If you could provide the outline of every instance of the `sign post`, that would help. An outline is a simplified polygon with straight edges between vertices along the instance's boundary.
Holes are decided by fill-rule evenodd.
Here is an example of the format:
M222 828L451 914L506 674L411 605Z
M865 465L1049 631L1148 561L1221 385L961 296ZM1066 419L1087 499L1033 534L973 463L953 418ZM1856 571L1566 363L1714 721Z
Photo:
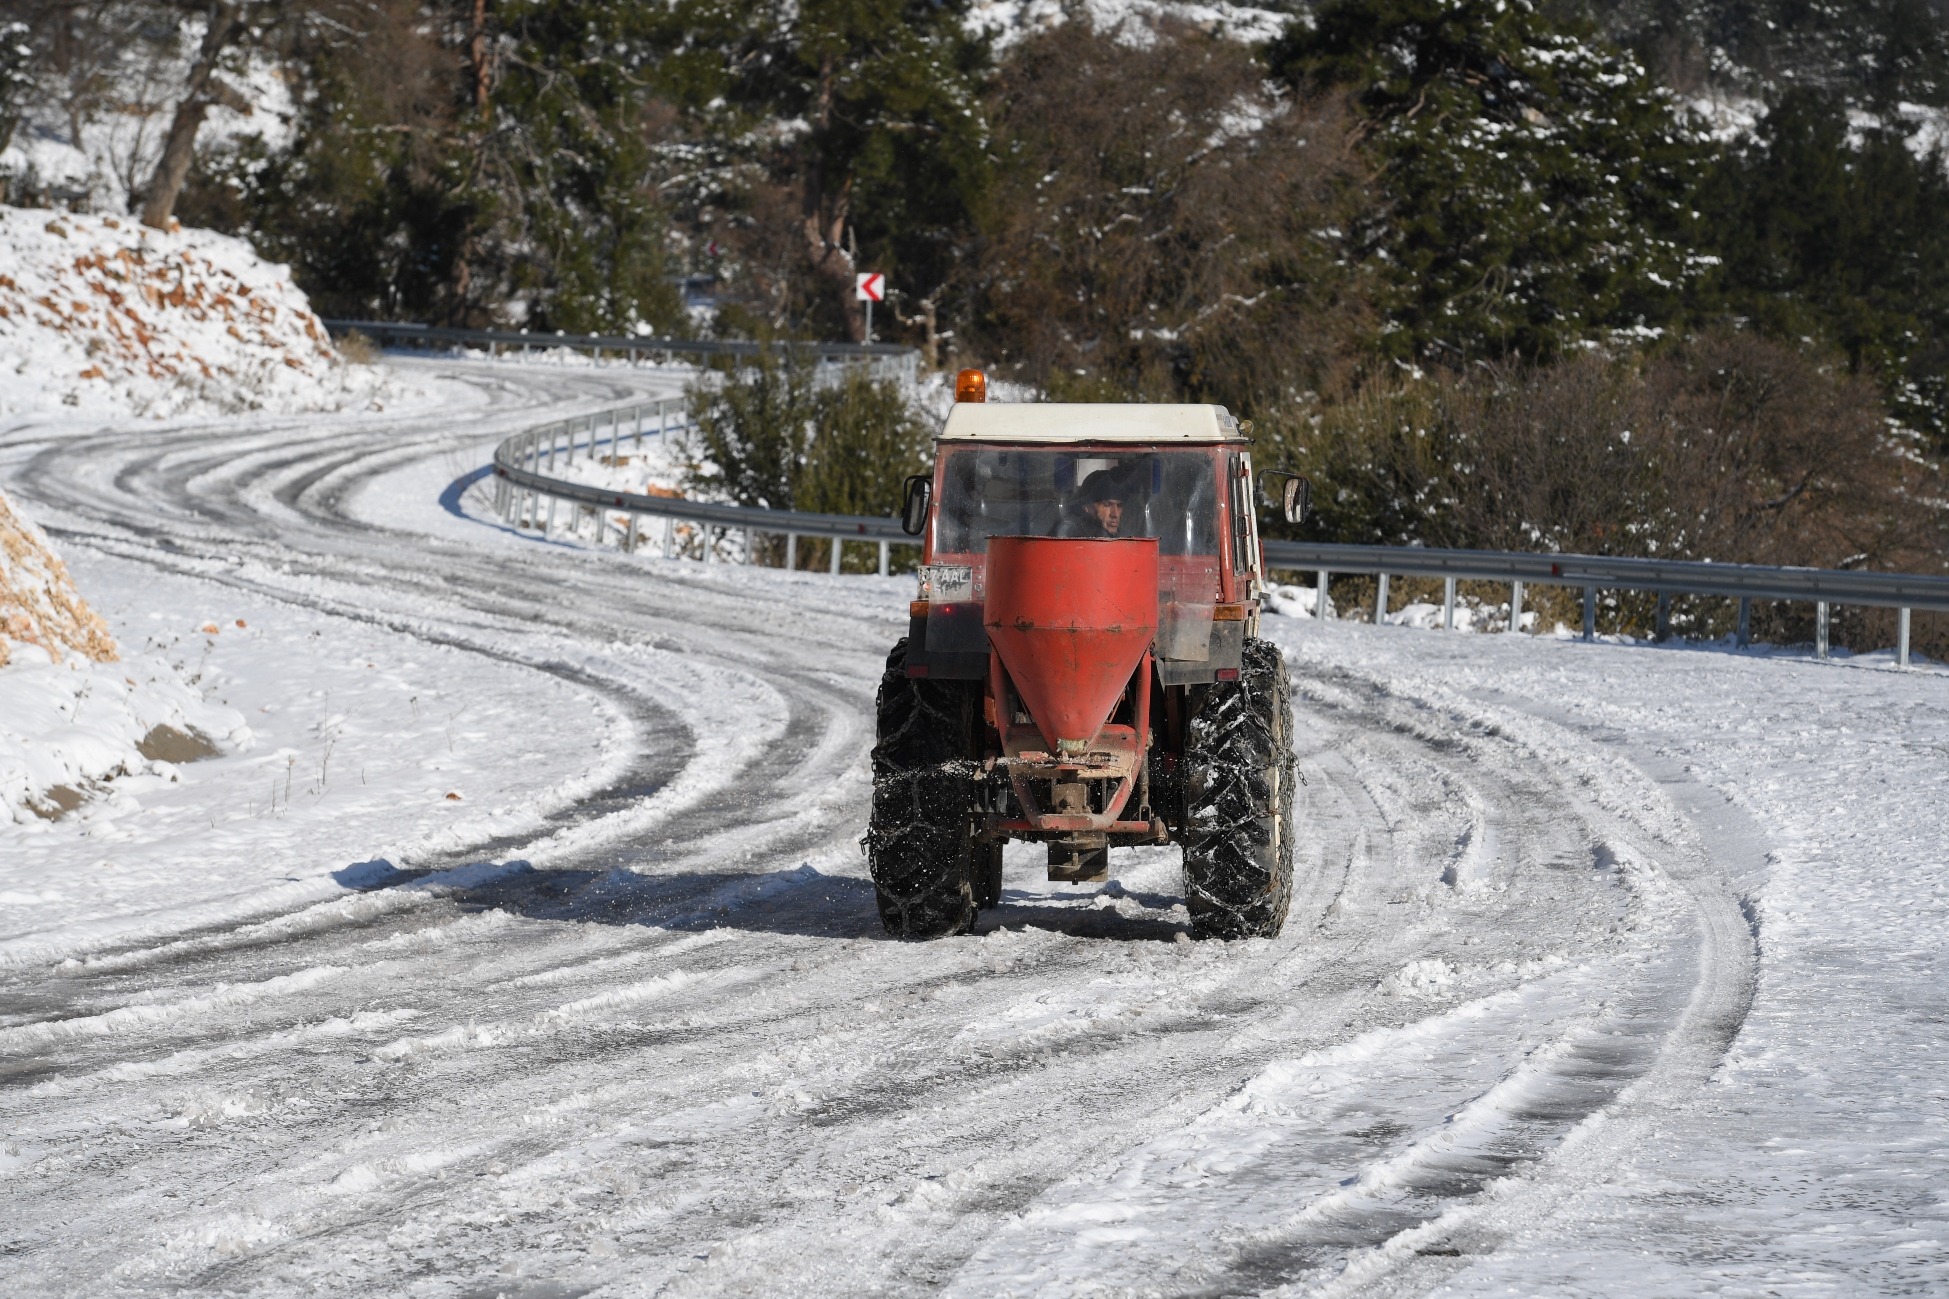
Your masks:
M865 341L869 343L873 342L872 321L873 304L884 300L885 282L883 273L864 272L856 274L856 298L865 304Z

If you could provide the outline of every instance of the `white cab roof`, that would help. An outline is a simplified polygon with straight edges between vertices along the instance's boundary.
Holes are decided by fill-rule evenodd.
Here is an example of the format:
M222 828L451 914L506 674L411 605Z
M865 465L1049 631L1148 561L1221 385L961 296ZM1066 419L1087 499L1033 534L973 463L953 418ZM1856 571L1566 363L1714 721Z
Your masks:
M941 435L941 439L1005 442L1210 442L1240 439L1237 423L1223 406L1183 404L982 403L955 403Z

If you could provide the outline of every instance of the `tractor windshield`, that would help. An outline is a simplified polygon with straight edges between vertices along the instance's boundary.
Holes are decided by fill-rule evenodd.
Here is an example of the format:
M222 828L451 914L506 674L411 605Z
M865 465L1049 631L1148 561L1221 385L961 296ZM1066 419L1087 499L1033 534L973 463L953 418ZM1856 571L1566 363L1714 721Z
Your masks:
M1217 461L1211 449L1175 451L981 446L947 450L941 478L934 549L937 554L984 554L992 536L1155 537L1161 556L1216 556L1218 546Z

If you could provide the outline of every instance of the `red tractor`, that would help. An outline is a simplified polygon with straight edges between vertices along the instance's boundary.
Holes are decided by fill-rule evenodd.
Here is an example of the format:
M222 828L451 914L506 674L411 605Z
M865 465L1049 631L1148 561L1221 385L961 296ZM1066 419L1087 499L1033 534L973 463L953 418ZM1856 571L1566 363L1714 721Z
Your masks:
M1176 843L1183 849L1187 906L1199 937L1274 936L1283 925L1291 895L1294 762L1287 676L1278 649L1257 636L1263 570L1246 430L1221 407L1205 405L986 404L981 372L963 371L930 477L909 479L902 517L908 533L925 536L919 598L912 602L909 633L891 652L878 694L872 813L866 844L883 923L893 936L931 937L964 932L1001 897L1002 849L1009 839L1046 843L1050 880L1106 880L1110 846ZM1296 521L1306 510L1306 480L1284 474L1284 515Z

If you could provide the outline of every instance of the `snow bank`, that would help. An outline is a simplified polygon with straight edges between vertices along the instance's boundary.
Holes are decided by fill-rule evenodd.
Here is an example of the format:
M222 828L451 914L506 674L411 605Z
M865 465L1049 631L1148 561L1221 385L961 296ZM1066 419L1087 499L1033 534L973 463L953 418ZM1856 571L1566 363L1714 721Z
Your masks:
M58 661L39 646L17 647L13 662L0 673L0 822L27 823L35 819L52 820L78 808L92 795L113 794L109 781L142 773L173 780L176 764L216 754L220 744L241 748L251 737L240 712L210 702L158 657L104 665L77 658Z
M141 773L170 776L174 764L216 752L216 737L238 745L250 737L240 713L210 703L159 660L117 663L117 649L105 623L82 599L44 535L0 493L0 821L52 820L80 806L86 796L118 777Z
M385 383L378 372L342 362L304 296L283 268L263 261L241 240L201 230L153 231L129 219L0 206L0 416L43 411L143 415L157 418L263 410L280 413L367 408Z

